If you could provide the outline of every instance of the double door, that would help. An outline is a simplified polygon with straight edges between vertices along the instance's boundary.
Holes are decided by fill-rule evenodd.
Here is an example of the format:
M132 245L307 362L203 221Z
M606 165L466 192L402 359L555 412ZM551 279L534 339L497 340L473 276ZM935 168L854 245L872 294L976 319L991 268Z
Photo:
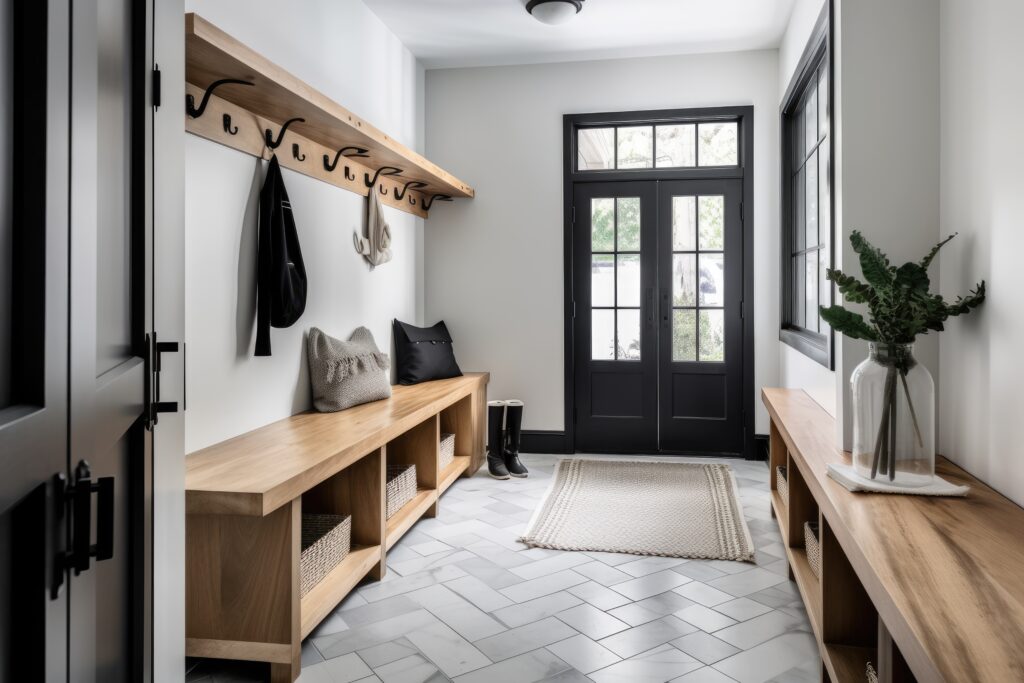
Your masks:
M742 306L744 281L741 179L642 181L575 183L573 241L575 450L591 452L737 454L744 452Z
M150 371L152 315L150 218L146 209L148 192L146 4L120 0L0 0L4 50L0 55L0 115L4 116L0 203L0 389L0 681L118 682L148 680L151 554L152 432L147 429L152 384Z

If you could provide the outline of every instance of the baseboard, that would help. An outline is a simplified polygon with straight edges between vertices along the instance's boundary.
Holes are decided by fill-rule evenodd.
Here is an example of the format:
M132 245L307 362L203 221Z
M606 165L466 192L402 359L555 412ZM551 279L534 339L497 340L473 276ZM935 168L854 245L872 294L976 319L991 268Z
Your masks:
M754 455L753 460L769 461L769 436L764 434L754 434Z
M520 451L526 453L549 453L562 454L568 452L568 442L566 433L562 431L540 430L522 430Z

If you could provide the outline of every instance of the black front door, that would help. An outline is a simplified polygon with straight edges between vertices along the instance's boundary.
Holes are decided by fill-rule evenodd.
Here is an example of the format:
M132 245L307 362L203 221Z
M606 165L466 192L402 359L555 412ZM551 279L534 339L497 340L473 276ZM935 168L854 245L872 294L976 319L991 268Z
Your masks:
M147 110L137 51L145 52L143 4L122 0L37 2L9 2L4 8L13 39L11 88L3 88L4 110L12 110L12 138L0 179L5 186L3 272L12 274L0 282L0 480L0 679L18 681L115 682L149 680L145 656L151 625L145 616L150 575L146 558L151 536L151 433L146 427L148 332L151 327L151 263L145 188L147 153L139 135Z
M577 451L703 453L741 454L743 450L743 333L741 315L743 280L742 181L737 179L592 182L575 183L573 237L575 447Z

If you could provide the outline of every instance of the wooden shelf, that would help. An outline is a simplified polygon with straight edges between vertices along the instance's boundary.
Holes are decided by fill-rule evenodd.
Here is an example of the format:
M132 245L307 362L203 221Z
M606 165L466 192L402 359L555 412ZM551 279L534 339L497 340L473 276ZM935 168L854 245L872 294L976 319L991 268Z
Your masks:
M430 489L421 489L414 498L399 510L394 516L387 520L386 529L386 548L389 549L412 527L437 500L437 491Z
M873 662L877 664L876 650L871 648L825 644L823 660L830 676L830 680L839 682L852 681L866 681L867 662Z
M354 546L343 561L301 598L300 614L301 618L301 637L305 638L335 607L380 561L382 556L382 547L378 546Z
M439 494L445 491L470 467L471 459L469 456L455 456L452 463L438 474L438 478L439 482L438 487Z
M367 195L363 174L388 165L404 169L403 175L381 181L389 190L381 201L414 214L426 216L422 202L437 193L457 198L474 197L473 188L237 40L198 15L191 13L185 15L186 73L188 91L198 106L206 88L219 79L239 79L251 82L252 86L226 84L215 90L207 109L199 118L186 117L186 131L260 157L268 156L263 140L263 130L269 126L275 136L285 121L298 116L306 120L289 128L279 155L281 165L322 180ZM322 159L325 153L333 159L337 150L347 146L356 146L367 150L369 159L346 158L333 172L326 171ZM417 201L416 205L394 199L394 191L412 180L427 183L425 188L408 191ZM223 114L228 114L238 130L235 134L224 131ZM293 158L290 145L299 142L305 161ZM344 179L345 164L355 169L356 181Z

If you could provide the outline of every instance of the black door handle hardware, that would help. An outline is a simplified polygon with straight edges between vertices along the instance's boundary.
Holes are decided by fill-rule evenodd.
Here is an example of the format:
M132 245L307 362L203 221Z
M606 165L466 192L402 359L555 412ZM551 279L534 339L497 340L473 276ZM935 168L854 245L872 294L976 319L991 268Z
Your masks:
M663 289L661 296L662 306L661 314L663 327L668 328L670 323L671 308L670 293L667 289Z
M178 412L178 401L160 401L160 380L162 368L162 353L179 353L179 342L159 342L155 333L146 337L147 352L145 378L146 378L145 397L146 401L145 414L146 425L149 430L158 423L158 413Z
M89 569L91 558L95 557L98 562L113 558L114 532L114 477L106 477L93 481L90 467L87 461L81 460L75 469L75 482L65 488L65 498L71 501L72 519L72 528L71 551L64 555L64 565L74 570L76 575ZM96 544L91 544L92 510L92 493L97 493L97 519Z
M653 288L648 287L645 292L645 305L647 309L646 322L649 328L654 322L655 314L654 297Z

